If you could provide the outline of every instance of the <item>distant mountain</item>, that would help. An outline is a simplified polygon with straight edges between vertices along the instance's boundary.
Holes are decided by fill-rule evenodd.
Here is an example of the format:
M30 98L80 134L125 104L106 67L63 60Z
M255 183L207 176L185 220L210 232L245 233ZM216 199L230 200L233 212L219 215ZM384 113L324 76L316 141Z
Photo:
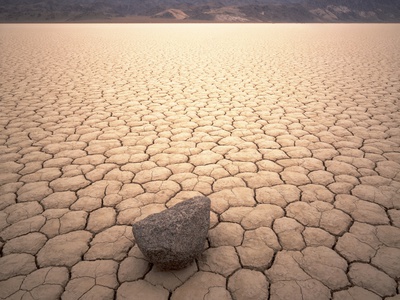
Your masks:
M84 22L96 20L102 21L123 20L136 20L135 17L145 18L149 22L169 19L176 22L185 21L237 22L379 22L400 22L400 0L394 0L70 0L66 1L56 0L0 0L0 22Z

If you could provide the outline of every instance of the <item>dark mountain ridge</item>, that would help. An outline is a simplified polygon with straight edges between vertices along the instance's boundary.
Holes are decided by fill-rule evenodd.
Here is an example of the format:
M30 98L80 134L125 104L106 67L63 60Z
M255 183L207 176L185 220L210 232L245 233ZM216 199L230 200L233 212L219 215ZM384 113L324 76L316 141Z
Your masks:
M164 19L168 18L174 21L184 21L239 22L379 22L400 22L400 1L392 0L71 0L66 1L52 0L0 0L0 22L84 22L92 20L112 20L116 18L131 17L147 17L149 22L158 18Z

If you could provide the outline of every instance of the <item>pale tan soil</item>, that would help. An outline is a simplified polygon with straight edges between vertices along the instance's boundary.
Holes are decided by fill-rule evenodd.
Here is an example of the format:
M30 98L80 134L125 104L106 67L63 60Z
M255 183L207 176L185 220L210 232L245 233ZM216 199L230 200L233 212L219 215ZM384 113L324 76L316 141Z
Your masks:
M139 24L11 25L0 25L0 299L7 299L273 299L399 299L400 255L400 25L295 25ZM185 270L163 273L152 267L135 246L130 224L199 193L212 199L211 225L207 248L202 257Z

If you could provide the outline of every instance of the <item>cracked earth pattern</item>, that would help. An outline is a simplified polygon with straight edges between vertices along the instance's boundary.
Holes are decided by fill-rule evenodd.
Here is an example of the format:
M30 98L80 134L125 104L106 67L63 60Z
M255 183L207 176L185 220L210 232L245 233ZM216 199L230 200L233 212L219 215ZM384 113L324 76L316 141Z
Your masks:
M128 299L164 300L333 299L400 299L400 34L400 25L195 25L0 25L0 32L0 185L0 299ZM211 222L206 249L201 257L184 270L162 273L150 264L135 245L131 223L195 195L205 195L211 199Z

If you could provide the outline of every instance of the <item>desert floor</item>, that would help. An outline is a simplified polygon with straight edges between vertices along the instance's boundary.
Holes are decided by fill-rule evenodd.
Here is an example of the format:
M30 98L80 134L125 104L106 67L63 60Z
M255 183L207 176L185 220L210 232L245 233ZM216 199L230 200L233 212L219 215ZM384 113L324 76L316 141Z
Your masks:
M295 299L400 299L400 25L217 24L2 24L0 30L0 299L153 299L160 300ZM211 221L206 250L201 257L184 270L163 273L148 263L135 243L130 224L197 194L211 198Z

